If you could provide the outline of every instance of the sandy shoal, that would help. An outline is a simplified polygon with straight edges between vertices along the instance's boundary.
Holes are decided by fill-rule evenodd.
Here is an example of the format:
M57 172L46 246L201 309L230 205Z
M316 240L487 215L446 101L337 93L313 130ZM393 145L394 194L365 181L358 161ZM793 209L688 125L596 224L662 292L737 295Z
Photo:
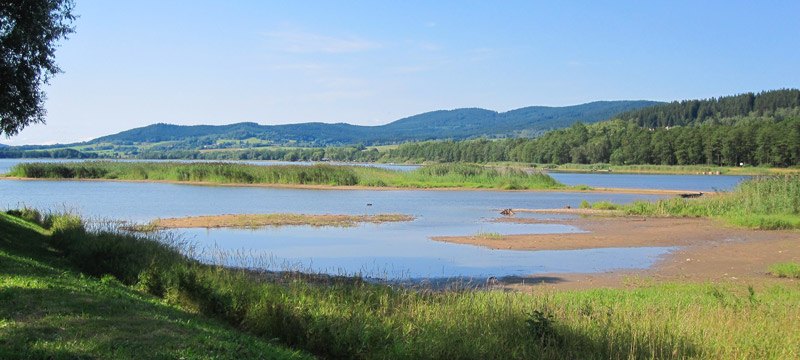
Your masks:
M498 286L521 290L530 290L532 284L557 289L581 289L602 287L617 288L636 286L638 282L668 281L719 282L735 282L754 285L776 282L796 282L790 279L777 279L766 273L766 269L775 263L800 262L800 231L761 231L726 226L714 220L694 218L664 218L620 217L593 217L548 221L512 217L498 219L498 221L521 223L557 223L570 225L587 232L560 234L505 235L501 238L475 237L436 237L434 240L488 247L492 249L534 250L565 250L618 247L678 247L662 258L651 268L639 270L622 270L591 274L540 274L528 276L502 278Z
M301 225L351 227L363 223L373 223L402 222L415 220L414 216L395 214L361 215L349 215L327 214L322 215L304 214L280 214L233 214L160 219L154 220L150 224L157 228L163 229L186 228L221 228L225 227L256 228L270 226L296 226Z

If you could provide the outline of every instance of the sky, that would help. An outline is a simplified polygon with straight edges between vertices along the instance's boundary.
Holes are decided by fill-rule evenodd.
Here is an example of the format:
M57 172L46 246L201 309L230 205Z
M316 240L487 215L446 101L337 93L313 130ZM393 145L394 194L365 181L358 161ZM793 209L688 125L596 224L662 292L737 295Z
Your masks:
M800 1L302 1L259 1L143 0L130 2L99 0L76 0L76 32L60 44L55 59L63 71L47 84L46 124L30 125L16 136L0 140L7 145L72 143L156 123L188 125L254 122L265 125L310 122L378 125L433 110L478 107L502 112L526 106L567 106L602 100L671 100L698 99L800 86Z

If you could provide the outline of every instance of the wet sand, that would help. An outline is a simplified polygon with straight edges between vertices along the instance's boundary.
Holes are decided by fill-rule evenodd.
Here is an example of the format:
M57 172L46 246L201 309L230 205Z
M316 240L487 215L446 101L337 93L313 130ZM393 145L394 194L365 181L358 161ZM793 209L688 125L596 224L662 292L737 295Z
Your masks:
M167 229L182 228L222 228L226 227L237 228L256 228L270 226L290 226L307 225L320 227L324 226L351 227L366 223L379 223L412 221L416 218L408 215L394 214L362 215L340 215L276 214L228 214L226 215L202 216L178 218L158 219L151 222L145 228Z
M594 274L540 274L522 277L501 278L496 286L519 290L531 290L531 285L557 289L618 288L636 286L643 283L668 281L717 282L734 282L756 286L765 282L798 282L791 279L778 279L765 273L771 264L800 260L800 231L762 231L730 227L713 220L693 218L591 217L549 221L508 217L496 221L523 223L556 223L573 225L587 233L507 235L500 238L470 237L438 237L434 240L482 246L493 249L536 250L564 250L619 247L675 246L679 248L663 257L651 269L614 271Z

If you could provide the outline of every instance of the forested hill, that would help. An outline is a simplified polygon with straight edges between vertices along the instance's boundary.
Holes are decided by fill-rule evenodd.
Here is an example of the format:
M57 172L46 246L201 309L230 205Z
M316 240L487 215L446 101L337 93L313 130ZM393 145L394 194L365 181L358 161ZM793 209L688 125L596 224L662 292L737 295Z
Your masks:
M756 94L752 92L738 95L699 100L689 100L661 104L636 110L627 111L616 116L616 118L631 121L643 127L650 128L695 125L707 123L732 125L745 118L758 117L772 117L779 121L789 116L797 115L795 109L800 108L800 89L783 89L761 92Z
M566 107L528 107L501 113L477 108L435 111L404 118L382 126L361 126L345 124L308 123L270 126L253 123L241 123L219 126L200 125L196 126L184 126L157 124L130 130L96 139L89 143L118 143L122 142L143 143L154 143L166 141L188 142L192 144L212 144L219 139L240 140L254 138L270 141L280 145L290 143L302 146L324 146L362 143L366 145L378 145L442 139L461 140L483 137L496 138L540 135L550 130L567 127L576 122L593 123L609 119L622 112L659 104L652 101L601 101Z

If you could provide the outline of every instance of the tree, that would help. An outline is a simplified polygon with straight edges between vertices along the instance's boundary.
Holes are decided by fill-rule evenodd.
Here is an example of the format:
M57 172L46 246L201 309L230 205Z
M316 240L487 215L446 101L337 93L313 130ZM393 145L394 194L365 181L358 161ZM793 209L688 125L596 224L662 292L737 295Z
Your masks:
M74 5L73 0L0 0L0 131L8 137L16 134L26 126L32 123L44 123L45 110L44 103L46 97L41 84L47 84L50 78L61 71L55 63L56 42L66 37L75 30L71 25L75 18L73 13Z

